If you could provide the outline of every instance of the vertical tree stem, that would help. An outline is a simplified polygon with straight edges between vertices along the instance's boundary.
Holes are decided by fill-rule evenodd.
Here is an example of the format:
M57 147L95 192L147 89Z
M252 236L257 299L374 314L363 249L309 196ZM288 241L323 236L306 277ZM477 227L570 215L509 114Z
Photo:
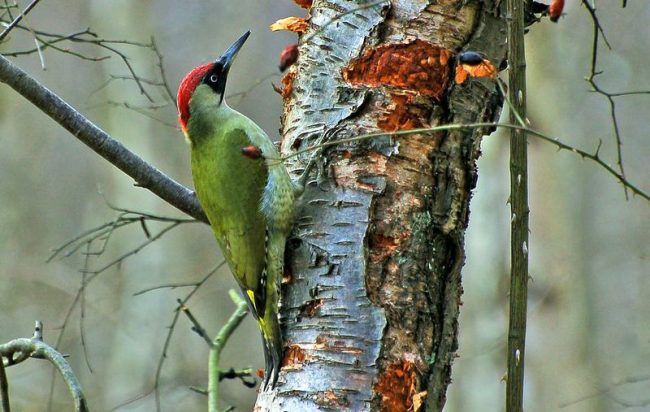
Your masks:
M10 412L9 392L8 387L8 382L4 365L4 361L2 356L0 356L0 403L2 412Z
M220 355L222 350L229 337L242 321L248 312L248 308L246 303L234 290L230 290L229 295L237 307L235 311L213 340L213 344L209 356L209 370L208 393L208 412L218 412L219 396L219 390L218 392L220 373L219 365Z
M512 129L510 141L511 227L511 272L508 347L508 373L506 393L506 412L523 412L524 365L527 303L528 261L528 219L529 215L527 185L527 139L524 131ZM511 123L517 123L517 113L521 119L526 119L526 70L524 36L524 0L507 0L509 81L509 98L512 103L510 117Z

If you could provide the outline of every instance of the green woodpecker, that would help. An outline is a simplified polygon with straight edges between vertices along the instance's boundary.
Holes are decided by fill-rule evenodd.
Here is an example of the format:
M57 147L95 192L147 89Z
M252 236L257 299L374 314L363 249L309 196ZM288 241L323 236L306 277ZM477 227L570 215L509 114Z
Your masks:
M196 67L187 74L180 84L177 98L180 126L191 147L192 174L197 196L209 220L215 237L232 272L245 295L260 327L265 347L265 375L263 389L272 388L276 382L282 358L283 348L278 316L280 286L283 274L285 244L292 225L296 190L275 145L264 131L251 120L228 106L224 97L224 93L229 70L238 52L250 34L246 32L215 61Z

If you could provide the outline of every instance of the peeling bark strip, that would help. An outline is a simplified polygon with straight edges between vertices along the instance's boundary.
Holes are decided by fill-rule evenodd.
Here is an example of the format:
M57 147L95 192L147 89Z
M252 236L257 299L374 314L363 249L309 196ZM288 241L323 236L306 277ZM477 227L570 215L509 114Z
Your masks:
M259 394L257 411L343 410L358 411L417 411L426 403L427 411L442 410L457 345L457 326L461 292L460 269L464 261L464 234L468 221L469 200L477 178L475 162L480 153L480 140L485 130L461 131L381 139L335 146L326 153L330 165L325 188L310 183L299 204L293 238L288 245L287 269L291 275L283 293L282 318L288 348L278 386L271 392ZM464 48L482 52L497 64L504 60L503 25L490 0L439 0L435 2L396 0L365 8L360 0L313 1L305 43L299 46L299 59L290 69L285 85L282 150L285 155L310 146L326 135L331 139L350 137L374 131L492 120L499 112L501 103L493 80L471 78L461 85L448 85L454 56ZM290 167L297 174L303 164L294 160Z

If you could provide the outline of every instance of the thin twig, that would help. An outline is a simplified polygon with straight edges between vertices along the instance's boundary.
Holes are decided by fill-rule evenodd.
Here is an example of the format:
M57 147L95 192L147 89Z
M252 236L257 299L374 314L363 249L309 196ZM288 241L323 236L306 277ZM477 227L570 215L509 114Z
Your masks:
M611 47L605 35L604 31L596 14L595 7L585 0L581 1L587 10L591 18L593 27L591 61L590 73L586 80L591 86L594 92L600 94L606 98L609 105L617 151L617 162L620 174L625 178L625 170L623 160L622 147L623 143L616 111L616 105L613 94L607 92L598 85L595 78L603 72L598 70L597 65L598 59L599 39L602 35L603 41L611 51ZM628 190L624 187L626 199L628 198ZM618 96L623 96L629 94L618 94Z
M638 376L634 376L625 378L619 381L612 384L608 387L599 390L594 393L587 395L581 397L567 402L560 403L558 407L561 409L599 396L607 396L611 397L611 392L616 388L624 385L650 381L650 375L642 375ZM642 402L643 404L637 407L645 406L646 402Z
M166 233L172 230L180 225L181 223L177 222L169 225L163 229L154 236L148 239L144 242L110 262L106 264L100 268L95 270L91 270L85 273L91 274L88 278L87 283L91 282L93 280L99 275L108 269L116 265L120 264L127 258L136 254L148 246L162 237Z
M23 18L38 4L40 0L32 0L32 2L13 20L5 29L0 35L0 42L8 35L10 31L14 29Z
M149 101L153 102L154 100L144 87L126 55L117 49L111 46L107 45L107 43L118 43L119 41L94 40L89 42L97 45L97 46L113 52L114 53L119 56L127 67L128 70L131 74L140 91ZM151 45L139 45L142 47L151 47ZM126 44L132 44L127 42Z
M84 35L97 36L88 29L71 33L67 35L61 35L49 33L46 34L37 30L32 30L26 26L18 25L17 28L29 31L34 35L35 39L43 45L37 45L35 48L9 52L4 52L3 55L12 57L16 57L28 55L35 53L40 49L44 50L50 47L54 49L65 53L70 54L85 60L100 61L108 58L110 56L94 57L85 56L69 50L56 47L55 44L68 40L68 41L72 41ZM52 40L44 40L39 36L45 36L52 37Z
M642 90L644 91L637 91L623 92L613 93L609 93L609 96L614 97L620 97L638 95L646 95L650 94L650 91L646 90Z
M66 250L65 257L69 257L82 247L88 243L99 239L103 240L102 246L98 251L90 252L86 252L95 255L99 255L103 253L112 233L118 229L133 224L141 224L143 219L146 220L167 223L175 223L180 224L196 222L194 219L177 218L155 215L116 207L109 204L107 205L113 210L119 213L115 219L80 233L61 245L53 249L52 253L46 262L49 262ZM150 235L146 238L151 239Z
M280 75L277 73L270 73L254 81L249 88L243 91L234 93L225 97L228 99L233 99L239 97L239 99L236 104L240 104L247 96L251 92L256 88L267 80Z
M560 150L567 150L596 163L603 168L623 185L637 195L649 201L650 201L650 195L642 190L601 159L597 150L593 154L564 143L559 140L529 127L512 124L483 122L483 123L454 124L437 126L429 128L420 128L390 132L379 132L360 135L348 138L344 138L312 146L295 152L282 158L284 160L321 148L323 148L381 137L393 137L410 135L415 134L424 134L442 131L484 128L494 128L517 129L524 131L528 134L534 136L555 146Z
M155 394L156 410L160 412L160 380L163 366L167 357L167 353L176 324L180 315L180 311L176 310L175 309L172 321L169 327L169 331L166 337L161 354L155 376L154 389ZM222 267L226 264L225 260L218 264L206 274L206 276L196 283L195 287L182 299L182 304L185 305L208 279L213 275Z
M159 73L162 81L162 85L169 99L173 102L175 107L177 105L176 100L176 95L172 92L171 88L168 83L164 67L164 57L160 51L155 41L155 37L151 37L151 43L152 49L156 55L158 60L157 65L159 69Z
M139 114L163 125L169 128L176 130L180 130L180 129L177 123L168 122L164 120L162 120L147 112L147 110L157 110L163 107L162 106L156 105L150 105L146 107L139 107L131 104L127 102L122 102L108 101L107 104L116 107L121 107L126 109L131 110ZM165 103L165 107L169 106Z
M118 213L118 217L112 221L83 232L61 246L56 248L48 260L49 261L70 247L65 256L69 256L85 245L84 260L84 266L82 270L81 284L64 318L55 347L59 348L61 342L73 311L80 303L80 327L81 343L88 368L92 372L86 344L84 323L85 317L85 291L89 284L101 273L151 244L175 226L185 223L196 222L192 219L178 219L155 215L116 207L107 202L109 207ZM89 265L90 256L101 256L106 249L108 241L116 230L131 224L141 224L146 220L171 223L168 226L154 236L147 236L147 241L115 260L97 270L90 270ZM54 375L51 381L49 408L51 408L53 395ZM93 250L94 242L101 242L99 250Z
M254 377L254 373L252 368L248 368L238 369L231 368L229 369L219 369L219 382L220 382L226 379L239 379L242 383L242 384L248 388L254 388L257 384L257 383ZM189 389L193 391L202 395L208 396L208 389L194 386L190 386Z
M85 292L88 281L88 273L91 255L90 251L92 244L89 242L86 247L86 253L84 257L84 267L81 273L81 286L80 305L79 328L80 341L85 362L91 374L94 373L90 362L90 358L88 352L88 347L86 343L85 323L86 311L86 297Z
M205 329L198 321L194 315L191 312L188 306L182 303L181 299L177 299L177 302L179 305L177 309L186 315L192 325L192 330L198 334L208 345L209 348L212 348L212 342Z
M133 293L133 296L139 296L146 293L157 290L164 289L173 289L185 287L192 287L196 285L196 281L191 283L181 283L167 284L155 286L143 289L137 292Z

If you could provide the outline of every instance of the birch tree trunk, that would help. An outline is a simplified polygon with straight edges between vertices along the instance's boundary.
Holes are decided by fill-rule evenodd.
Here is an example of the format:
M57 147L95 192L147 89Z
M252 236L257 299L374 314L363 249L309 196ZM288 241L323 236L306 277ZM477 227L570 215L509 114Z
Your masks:
M480 153L480 138L489 130L467 129L456 131L379 138L334 146L323 153L328 162L324 184L310 183L299 204L293 239L288 243L287 278L283 287L282 320L286 345L284 364L276 389L259 395L256 411L283 411L331 410L373 411L442 410L457 346L458 317L462 291L460 272L464 262L464 234L468 223L470 194L477 181L476 161ZM309 30L302 37L299 59L285 78L282 152L286 155L319 142L325 137L331 141L373 132L496 120L502 102L493 79L470 79L461 85L453 85L454 56L461 50L481 51L498 66L505 60L505 23L498 10L500 1L392 0L383 3L339 0L313 1ZM304 159L289 166L295 174L304 166Z

